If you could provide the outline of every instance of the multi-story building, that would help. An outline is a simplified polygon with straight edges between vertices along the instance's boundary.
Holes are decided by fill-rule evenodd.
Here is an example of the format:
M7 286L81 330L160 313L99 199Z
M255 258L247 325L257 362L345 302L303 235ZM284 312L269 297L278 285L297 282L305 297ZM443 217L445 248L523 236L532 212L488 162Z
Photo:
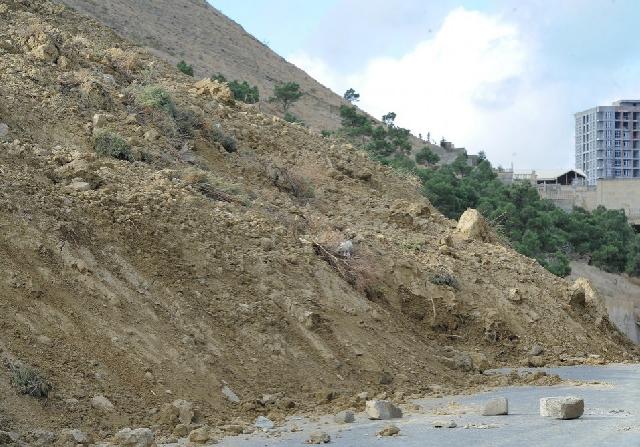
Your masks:
M640 178L640 100L622 100L614 102L611 106L598 106L575 114L575 140L576 168L582 170L586 175L588 185L595 185L598 179L617 179Z

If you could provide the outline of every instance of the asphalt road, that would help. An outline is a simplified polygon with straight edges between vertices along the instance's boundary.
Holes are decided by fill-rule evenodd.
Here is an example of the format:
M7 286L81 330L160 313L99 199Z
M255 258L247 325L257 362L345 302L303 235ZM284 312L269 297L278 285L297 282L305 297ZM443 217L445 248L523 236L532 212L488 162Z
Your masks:
M401 431L399 436L378 438L375 434L388 422L384 421L369 421L363 413L357 414L355 424L335 425L330 415L315 422L295 417L276 432L228 438L219 444L226 447L303 446L311 431L322 430L331 436L330 446L343 447L371 446L422 447L426 446L505 447L523 446L640 447L640 365L610 365L606 366L582 366L544 369L568 379L599 381L604 383L575 386L560 385L549 387L508 387L481 394L415 401L426 410L392 421ZM585 413L580 419L567 421L539 417L539 397L570 395L585 398ZM501 395L509 399L510 415L489 417L479 415L479 409L485 400ZM432 428L432 421L445 419L456 421L457 428ZM290 432L288 428L294 423L302 432ZM433 412L444 412L449 415L437 415Z

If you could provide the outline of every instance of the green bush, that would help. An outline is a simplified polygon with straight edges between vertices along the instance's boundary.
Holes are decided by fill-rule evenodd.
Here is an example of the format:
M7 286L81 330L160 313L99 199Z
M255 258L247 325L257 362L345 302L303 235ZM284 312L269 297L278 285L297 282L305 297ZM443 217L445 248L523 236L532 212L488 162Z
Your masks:
M234 96L234 99L241 101L248 104L256 104L259 100L259 91L257 86L252 86L245 81L240 82L235 80L228 83L228 86Z
M203 120L197 113L190 109L183 110L181 109L177 109L174 118L179 136L186 138L192 138L195 134L195 130L202 128L204 124Z
M189 76L193 76L194 74L193 67L185 62L184 60L180 60L182 61L178 62L177 67L181 72Z
M300 124L304 125L304 122L299 118L295 115L289 112L288 112L284 115L283 119L289 123Z
M221 144L225 151L232 153L237 151L237 142L233 136L227 134L218 127L214 127L214 128L208 131L207 134L208 140Z
M421 164L426 164L433 165L437 163L440 159L440 157L432 151L429 147L425 146L415 155L415 159L416 163Z
M21 394L24 394L39 398L47 398L51 390L51 385L41 373L36 369L26 365L18 364L10 364L11 374L11 382Z
M155 109L163 110L170 115L174 116L176 112L176 107L168 91L159 85L148 85L136 92L135 99L137 104L143 107Z
M127 142L123 138L116 134L108 131L104 131L97 134L94 138L94 148L97 154L101 156L106 156L122 160L133 161L134 158L132 154L131 148Z

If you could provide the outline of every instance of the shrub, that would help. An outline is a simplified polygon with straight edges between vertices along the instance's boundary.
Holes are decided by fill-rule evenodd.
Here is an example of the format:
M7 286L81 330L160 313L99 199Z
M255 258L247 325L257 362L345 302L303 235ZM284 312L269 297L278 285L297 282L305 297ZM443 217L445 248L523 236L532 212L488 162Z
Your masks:
M208 131L207 136L209 140L218 143L222 145L227 152L232 153L237 151L237 143L234 137L224 132L218 127L214 127L214 128Z
M304 125L304 122L299 118L295 115L289 112L288 112L284 115L283 119L289 123L298 124Z
M148 85L138 91L135 97L136 103L143 107L158 109L163 110L173 117L176 113L176 109L172 99L168 91L159 85Z
M94 148L97 154L101 156L107 156L122 160L133 161L134 158L131 151L131 147L129 145L123 138L116 134L108 131L104 131L97 134L94 138Z
M429 281L433 284L438 285L444 285L452 287L455 289L458 289L459 285L457 280L451 273L444 271L440 272L435 272L429 277Z
M9 365L12 373L11 382L17 389L20 393L39 398L47 398L51 390L51 385L37 369L29 366L15 363Z
M322 130L321 132L321 136L327 138L331 136L334 133L328 130Z
M276 102L280 103L282 110L285 115L289 111L289 107L295 102L299 100L303 95L303 93L300 89L299 83L291 82L277 84L274 88L274 96L269 100L272 102Z
M192 65L187 64L184 60L180 60L182 61L178 62L177 67L181 72L189 76L193 76L194 74Z
M297 198L304 199L314 198L315 194L313 187L306 179L291 172L287 168L273 167L268 170L268 175L274 185L279 189L288 193Z
M176 111L174 118L179 136L190 138L194 136L194 129L200 129L203 127L204 123L202 119L197 113L190 109L182 110L180 109Z

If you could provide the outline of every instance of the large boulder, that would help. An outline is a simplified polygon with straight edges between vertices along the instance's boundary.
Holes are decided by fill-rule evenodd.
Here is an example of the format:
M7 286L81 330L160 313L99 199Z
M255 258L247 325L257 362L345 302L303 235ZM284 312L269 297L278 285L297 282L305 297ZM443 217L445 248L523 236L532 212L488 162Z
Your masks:
M380 420L384 420L398 418L402 418L403 414L401 409L389 401L385 400L370 400L366 402L366 412L369 419Z
M500 397L491 399L485 403L482 413L483 416L489 416L508 415L508 402L507 398L503 397Z
M580 398L569 396L563 397L549 397L540 399L540 415L544 417L549 417L559 419L578 419L584 412L584 400Z
M495 242L496 238L490 228L483 216L475 209L469 208L463 213L458 222L455 232L456 234L461 236L466 239L488 242Z

